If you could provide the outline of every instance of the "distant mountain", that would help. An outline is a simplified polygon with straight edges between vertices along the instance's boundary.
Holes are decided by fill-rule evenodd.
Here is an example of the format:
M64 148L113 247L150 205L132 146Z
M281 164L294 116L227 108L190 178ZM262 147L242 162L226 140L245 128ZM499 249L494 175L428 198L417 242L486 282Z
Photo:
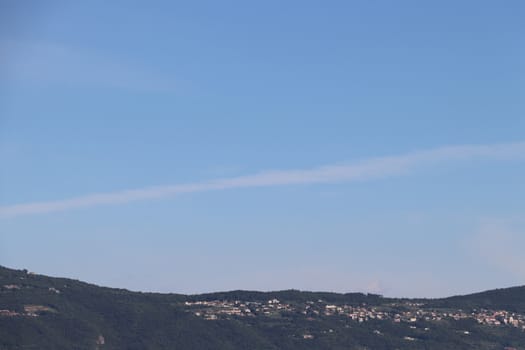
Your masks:
M0 267L0 350L15 349L212 349L465 349L525 349L525 287L515 287L441 299L393 299L371 294L353 293L344 294L290 290L274 292L238 291L193 295L145 293L101 287L70 279L48 277L27 272Z

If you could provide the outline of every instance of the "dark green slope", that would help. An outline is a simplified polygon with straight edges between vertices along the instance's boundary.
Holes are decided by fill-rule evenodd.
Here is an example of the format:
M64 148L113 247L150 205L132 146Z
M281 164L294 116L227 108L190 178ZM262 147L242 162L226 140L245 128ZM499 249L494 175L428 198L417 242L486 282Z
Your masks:
M49 307L49 311L42 312L38 317L0 317L0 349L95 349L100 335L104 338L104 344L98 347L106 349L149 349L186 348L205 349L233 349L242 348L254 343L265 345L265 341L252 331L241 324L231 322L223 324L207 322L181 310L179 306L184 297L179 295L168 295L130 292L125 290L98 287L73 280L48 277L28 274L24 272L0 268L0 285L18 285L20 289L2 289L0 293L0 308L24 313L24 305L42 305ZM58 293L49 288L57 289Z
M189 296L173 294L139 293L120 289L104 288L69 279L48 277L0 267L0 350L13 349L229 349L466 349L503 349L508 346L525 350L525 331L514 327L489 327L470 320L419 321L412 323L372 320L360 323L347 317L318 315L314 317L297 312L288 311L268 316L220 318L212 321L196 316L194 310L189 310L185 302L224 300L241 300L247 302L265 302L275 298L297 307L313 300L340 305L365 305L390 309L394 313L403 311L406 306L395 306L400 300L382 298L376 295L302 292L293 290L267 293L240 291ZM519 287L480 293L467 296L428 301L428 307L463 308L478 307L482 305L517 311L523 310L525 287ZM311 335L311 339L305 339L304 335Z
M525 286L501 289L497 289L463 296L455 296L436 300L431 303L437 307L477 308L494 309L503 309L520 313L525 313Z

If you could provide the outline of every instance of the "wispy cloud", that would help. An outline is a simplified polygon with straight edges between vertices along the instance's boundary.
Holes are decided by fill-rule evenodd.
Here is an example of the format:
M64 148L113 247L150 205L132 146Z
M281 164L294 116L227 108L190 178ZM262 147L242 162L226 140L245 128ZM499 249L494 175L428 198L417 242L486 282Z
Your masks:
M176 85L172 79L152 71L148 68L133 64L97 51L71 46L45 42L31 42L9 41L0 41L0 62L7 70L0 75L3 80L35 84L79 86L113 88L146 91L173 91Z
M267 171L251 175L223 178L202 182L135 189L115 192L91 194L68 199L10 205L0 207L0 217L9 217L13 216L55 212L95 206L126 203L136 201L174 196L186 193L191 193L232 189L291 185L322 184L369 180L404 174L409 172L420 166L437 164L453 161L464 161L476 159L493 160L510 160L525 159L525 142L484 145L472 145L450 146L414 152L406 154L365 159L357 163L330 165L310 169Z

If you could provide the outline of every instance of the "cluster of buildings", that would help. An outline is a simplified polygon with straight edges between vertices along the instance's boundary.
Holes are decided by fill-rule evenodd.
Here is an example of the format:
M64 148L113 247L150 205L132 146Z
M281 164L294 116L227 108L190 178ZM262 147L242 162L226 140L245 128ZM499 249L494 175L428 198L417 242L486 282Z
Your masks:
M329 317L334 316L346 317L357 322L365 322L373 320L389 320L396 323L414 323L420 321L435 321L450 320L473 319L482 324L494 326L500 326L504 325L511 326L525 330L525 315L515 313L503 310L498 311L482 309L465 312L461 310L435 309L422 308L423 304L409 302L383 305L375 307L366 305L357 306L332 304L326 303L321 300L316 301L308 301L303 304L291 304L283 303L276 299L272 299L265 302L232 301L222 300L185 302L185 306L197 316L210 320L215 320L232 316L245 317L268 316L278 316L285 312L300 313L309 319L314 319L321 316Z
M503 310L497 311L485 310L483 309L478 311L475 315L475 317L479 323L491 325L510 325L516 327L521 328L525 330L525 316L523 315L510 312Z
M356 307L345 305L340 306L334 305L325 305L324 316L339 315L343 315L360 322L368 321L374 319L390 319L396 322L407 322L411 323L419 321L439 321L447 319L452 319L456 320L465 319L475 319L478 323L495 326L502 325L508 325L524 329L525 331L525 316L523 315L503 310L496 311L483 309L477 310L473 310L468 313L461 310L450 311L420 308L424 304L406 303L402 304L393 304L389 306L393 309L410 307L410 309L400 312L387 311L378 308L362 306Z
M5 317L10 317L21 316L24 315L20 313L15 311L4 309L0 309L0 317L4 316Z
M19 312L11 310L5 309L0 309L0 317L4 316L5 317L15 317L20 316L31 317L35 317L39 316L39 313L49 311L54 311L50 308L42 305L25 305L24 308L24 312Z
M20 290L22 287L20 285L14 284L6 284L2 286L3 289L8 290ZM50 287L49 286L48 291L58 294L62 293L57 289L53 287Z
M21 288L19 285L13 284L6 284L8 285L3 285L3 288L9 290L17 290Z
M282 312L293 312L294 310L290 304L281 303L278 299L271 299L266 302L246 301L221 301L217 300L209 301L205 301L185 302L185 306L193 310L194 314L197 316L203 317L208 320L214 320L218 319L222 316L244 316L253 317L257 315L271 316L273 314L279 314Z
M470 312L466 312L462 310L444 310L422 309L420 308L413 311L406 311L402 313L396 313L394 316L394 322L415 322L420 320L429 321L439 321L449 319L457 320L468 319L473 319L482 324L494 326L507 325L523 329L525 332L525 315L515 313L504 310L499 310L475 309Z

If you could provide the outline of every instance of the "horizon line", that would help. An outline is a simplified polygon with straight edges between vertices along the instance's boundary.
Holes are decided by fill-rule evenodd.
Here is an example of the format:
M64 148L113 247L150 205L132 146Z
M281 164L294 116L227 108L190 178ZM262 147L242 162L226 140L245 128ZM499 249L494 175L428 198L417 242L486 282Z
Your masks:
M301 293L322 293L343 295L348 294L359 294L377 296L386 299L399 299L422 300L427 300L446 299L456 297L461 297L500 290L504 289L525 288L525 284L519 285L513 285L502 287L497 287L460 293L453 293L443 296L436 297L430 296L398 296L386 295L381 292L376 292L363 289L356 289L352 291L336 291L307 289L289 288L270 290L242 289L238 288L234 289L198 292L154 291L156 290L131 289L123 287L113 286L91 282L73 277L61 276L54 276L36 272L23 268L18 268L10 267L0 264L0 268L21 272L37 276L42 276L53 279L67 279L101 288L122 289L132 293L171 295L175 295L187 297L195 297L213 294L219 294L239 292L256 293L262 293L267 294L294 291Z

